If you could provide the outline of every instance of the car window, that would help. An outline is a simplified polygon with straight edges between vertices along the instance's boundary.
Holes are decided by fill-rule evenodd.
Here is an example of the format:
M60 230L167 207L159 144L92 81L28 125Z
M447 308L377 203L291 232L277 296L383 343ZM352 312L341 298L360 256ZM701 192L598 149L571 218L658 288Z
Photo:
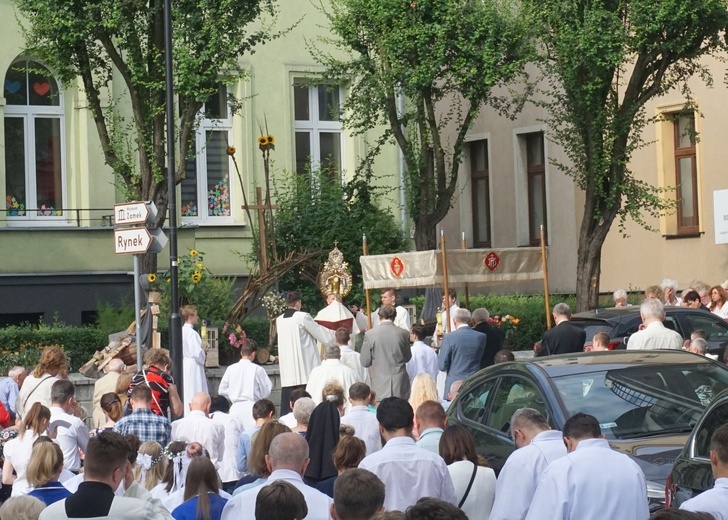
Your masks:
M718 319L712 319L708 312L704 315L694 314L688 314L684 316L688 324L690 333L695 330L700 329L706 332L709 341L713 341L717 342L725 340L728 341L728 324Z
M571 375L553 378L568 415L581 412L593 415L599 420L602 432L609 439L631 438L661 433L690 432L706 407L717 393L728 387L728 372L724 367L703 363L692 365L639 366L613 370Z
M677 320L676 317L672 316L666 316L665 320L663 321L663 325L667 328L671 330L675 331L681 334L682 336L682 332Z
M459 408L461 416L475 422L482 423L485 416L487 402L490 394L495 385L495 380L488 380L475 387L471 390L466 391L459 400Z
M508 432L510 428L510 420L514 412L521 408L534 408L546 416L544 401L534 385L529 381L523 378L514 376L507 376L500 379L500 383L495 393L490 412L486 420L486 424L490 427L502 432Z
M728 402L718 406L710 412L698 429L695 434L694 450L693 457L709 458L710 449L709 448L711 438L716 429L728 422Z

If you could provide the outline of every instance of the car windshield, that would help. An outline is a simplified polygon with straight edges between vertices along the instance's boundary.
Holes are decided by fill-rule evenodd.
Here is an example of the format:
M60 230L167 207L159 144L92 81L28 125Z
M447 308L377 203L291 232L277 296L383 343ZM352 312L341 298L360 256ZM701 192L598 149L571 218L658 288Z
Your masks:
M665 433L679 433L691 431L705 408L718 393L728 387L728 371L724 367L712 364L640 366L557 377L553 379L563 402L568 416L581 412L593 415L598 419L603 433L607 439L626 439Z

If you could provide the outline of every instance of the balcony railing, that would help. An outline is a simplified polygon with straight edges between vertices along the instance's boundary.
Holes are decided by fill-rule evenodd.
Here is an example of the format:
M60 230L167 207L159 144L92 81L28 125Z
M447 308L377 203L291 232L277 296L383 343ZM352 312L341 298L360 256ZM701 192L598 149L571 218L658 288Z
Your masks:
M59 223L64 223L78 227L113 227L113 208L25 208L21 209L15 208L7 208L0 210L4 214L6 222L21 223L25 223L35 226L45 223L56 225Z

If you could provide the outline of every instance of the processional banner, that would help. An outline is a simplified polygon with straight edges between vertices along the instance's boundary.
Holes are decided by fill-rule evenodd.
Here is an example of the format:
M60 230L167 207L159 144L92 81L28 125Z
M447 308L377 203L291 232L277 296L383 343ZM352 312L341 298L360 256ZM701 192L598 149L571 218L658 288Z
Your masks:
M542 257L540 248L506 248L504 249L469 249L447 250L448 283L456 285L467 283L471 284L506 281L543 279ZM373 289L433 286L442 285L444 280L441 251L427 251L365 256L361 256L362 275L365 289Z

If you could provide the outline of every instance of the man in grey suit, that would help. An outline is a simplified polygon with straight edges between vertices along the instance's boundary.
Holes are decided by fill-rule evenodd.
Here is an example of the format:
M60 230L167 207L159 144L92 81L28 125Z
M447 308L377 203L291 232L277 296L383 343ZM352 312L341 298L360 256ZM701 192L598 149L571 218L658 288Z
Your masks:
M410 392L410 381L406 369L406 364L411 358L411 352L408 332L392 323L397 315L395 308L391 305L382 305L379 310L380 324L365 333L360 358L363 367L372 367L371 374L372 389L375 393L379 401L388 397L396 397L407 399Z
M470 318L470 312L464 308L458 308L454 313L453 320L457 329L444 335L438 358L439 370L447 372L444 393L448 394L451 384L458 380L463 380L480 369L480 364L486 345L487 336L474 330L469 326Z

